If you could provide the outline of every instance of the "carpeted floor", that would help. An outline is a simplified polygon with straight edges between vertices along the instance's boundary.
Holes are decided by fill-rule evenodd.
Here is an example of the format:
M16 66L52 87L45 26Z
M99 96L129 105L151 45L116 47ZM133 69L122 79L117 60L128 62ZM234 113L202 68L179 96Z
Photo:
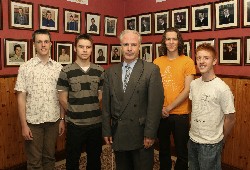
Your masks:
M103 148L103 150L101 158L102 166L102 170L115 170L114 155L112 152L110 147L106 145L104 145ZM86 153L83 153L80 160L80 168L78 169L83 170L87 168L85 168L86 162ZM154 163L154 169L152 170L159 170L159 165L158 152L159 151L155 150ZM63 161L56 162L56 165L55 170L65 170L65 160L61 160ZM174 165L176 158L172 156L173 164Z

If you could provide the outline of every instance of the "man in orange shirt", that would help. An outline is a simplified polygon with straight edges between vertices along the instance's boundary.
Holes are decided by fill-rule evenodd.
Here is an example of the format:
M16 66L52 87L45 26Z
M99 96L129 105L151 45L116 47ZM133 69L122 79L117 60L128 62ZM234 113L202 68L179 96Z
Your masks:
M168 28L163 35L162 42L163 56L159 57L154 60L154 63L159 66L162 78L164 90L164 97L165 95L164 103L162 111L162 118L160 123L158 135L159 141L159 149L160 170L171 170L172 165L171 156L170 146L171 146L170 138L171 132L174 138L177 158L175 166L175 170L188 170L188 157L187 144L189 137L189 114L191 110L188 99L188 96L190 88L190 84L193 79L196 72L193 60L189 57L183 55L183 46L184 48L183 40L180 33L177 28Z

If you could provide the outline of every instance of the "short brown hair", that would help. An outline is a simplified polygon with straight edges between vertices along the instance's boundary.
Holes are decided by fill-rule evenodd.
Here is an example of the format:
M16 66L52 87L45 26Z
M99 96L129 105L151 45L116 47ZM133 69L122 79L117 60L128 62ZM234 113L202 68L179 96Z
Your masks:
M209 43L203 43L199 45L198 46L196 49L196 54L200 51L204 50L212 53L213 57L213 58L217 58L217 54L215 49L214 46L213 46Z

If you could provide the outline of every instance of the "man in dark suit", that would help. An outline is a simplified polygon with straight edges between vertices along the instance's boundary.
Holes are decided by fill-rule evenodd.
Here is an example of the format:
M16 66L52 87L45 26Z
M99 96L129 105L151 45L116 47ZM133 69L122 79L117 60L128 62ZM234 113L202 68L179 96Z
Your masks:
M69 22L67 22L67 30L71 30L76 31L78 30L78 22L74 20L74 19L73 15L70 15L69 20Z
M165 23L165 21L161 16L158 20L157 31L164 30L165 31L167 27L167 23Z
M150 27L149 23L146 19L145 17L143 18L142 18L141 22L142 20L141 25L141 32L150 31Z
M103 118L102 130L104 139L107 144L111 144L115 152L116 162L116 170L153 170L153 160L154 150L153 145L156 137L162 110L164 96L163 95L163 88L162 81L159 70L159 67L151 63L138 59L138 57L141 41L141 36L136 30L125 30L120 35L121 48L123 53L124 61L109 68L105 73L103 91Z
M224 8L223 13L224 14L220 19L220 24L225 24L234 23L234 15L230 13L228 8Z
M204 13L203 12L199 12L198 14L198 18L196 18L196 25L194 26L199 27L204 26L208 26L208 18L204 16Z
M89 31L93 31L97 32L97 27L95 23L95 19L93 17L91 20L92 25L91 23L89 30Z
M15 15L14 22L16 24L24 25L28 25L28 19L26 14L24 14L24 10L21 6L18 10L18 14Z

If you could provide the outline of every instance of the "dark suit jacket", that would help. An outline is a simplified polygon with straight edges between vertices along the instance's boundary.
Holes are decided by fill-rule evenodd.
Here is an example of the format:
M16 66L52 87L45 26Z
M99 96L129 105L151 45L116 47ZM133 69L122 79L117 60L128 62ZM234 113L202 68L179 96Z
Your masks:
M161 112L163 105L164 96L161 75L158 66L139 59L138 60L132 71L125 94L123 91L122 74L122 63L117 64L109 68L105 73L102 104L103 108L103 137L113 136L113 142L112 146L115 151L125 151L138 149L143 147L143 143L144 137L156 138L159 124L161 116ZM113 127L111 127L111 121Z
M231 14L227 17L223 16L220 20L220 24L225 24L234 23L234 15Z
M94 23L93 25L90 25L90 27L89 31L93 31L97 32L97 27Z

